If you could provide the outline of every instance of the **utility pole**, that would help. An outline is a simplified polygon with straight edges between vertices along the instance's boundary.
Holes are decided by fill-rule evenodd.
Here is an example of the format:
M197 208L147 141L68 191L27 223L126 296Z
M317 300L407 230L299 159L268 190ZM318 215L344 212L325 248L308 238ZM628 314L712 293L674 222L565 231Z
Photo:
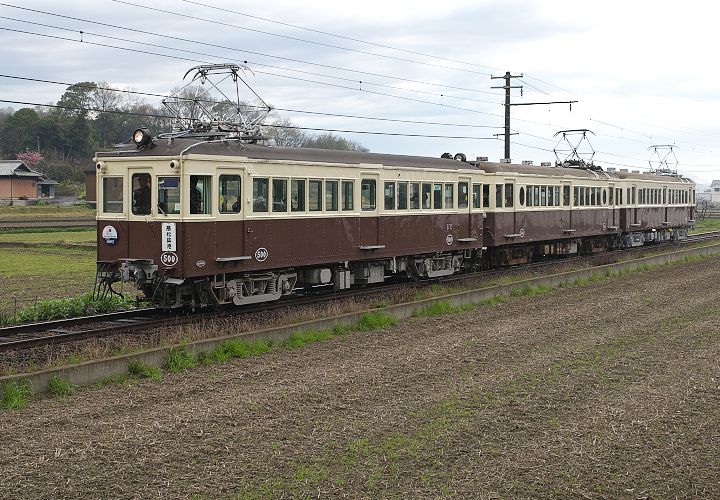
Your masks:
M504 159L506 162L510 162L510 135L518 135L510 133L510 107L513 106L551 104L557 104L561 103L570 105L570 110L572 110L572 103L576 103L578 101L557 101L545 102L523 103L511 103L510 98L510 90L514 88L520 88L522 97L523 85L517 85L515 86L511 85L511 78L522 78L523 74L517 75L513 75L508 71L502 76L491 76L491 79L504 79L506 83L502 86L490 87L493 89L505 89L505 116L504 145ZM501 134L495 134L496 136Z
M500 87L490 87L493 89L505 89L505 126L504 135L505 139L504 158L507 162L510 162L510 108L511 104L510 99L510 90L513 88L520 88L522 97L522 86L511 86L510 83L512 78L520 78L524 75L512 75L509 71L503 76L491 76L491 79L505 79L505 85Z

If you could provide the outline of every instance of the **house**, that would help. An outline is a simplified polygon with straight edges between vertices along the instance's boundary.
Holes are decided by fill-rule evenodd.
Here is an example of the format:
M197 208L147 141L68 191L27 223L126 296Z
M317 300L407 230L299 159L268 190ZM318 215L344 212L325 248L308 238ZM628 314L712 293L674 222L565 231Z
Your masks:
M59 183L50 179L44 174L27 167L21 160L0 160L0 202L10 202L15 203L19 201L32 200L36 200L42 198L55 198L55 186Z
M710 203L720 203L720 180L713 180L710 186Z

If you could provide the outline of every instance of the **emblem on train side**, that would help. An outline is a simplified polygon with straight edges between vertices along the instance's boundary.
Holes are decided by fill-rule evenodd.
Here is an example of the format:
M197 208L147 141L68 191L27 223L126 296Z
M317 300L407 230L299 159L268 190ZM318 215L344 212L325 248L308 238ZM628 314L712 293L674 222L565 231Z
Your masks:
M258 262L262 262L266 260L269 256L269 253L267 249L263 247L261 247L256 250L255 254L255 258Z
M196 267L201 268L203 268L206 264L207 263L203 260L198 260L196 263Z
M108 225L103 228L102 233L102 237L106 244L111 245L111 246L115 245L118 239L118 234L116 229L112 225Z
M446 237L446 244L449 246L453 244L454 239L452 234L448 234Z

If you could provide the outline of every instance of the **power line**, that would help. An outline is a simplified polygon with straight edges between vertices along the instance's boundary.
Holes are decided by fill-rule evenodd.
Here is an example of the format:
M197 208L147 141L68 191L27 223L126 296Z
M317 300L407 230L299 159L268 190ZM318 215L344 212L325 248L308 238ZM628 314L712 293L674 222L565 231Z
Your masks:
M423 134L414 134L387 132L352 130L302 127L276 124L262 124L262 126L291 129L296 129L331 132L372 135L393 136L410 137L452 139L479 140L496 140L495 137L455 136L450 136ZM103 113L160 118L165 119L172 119L176 118L172 116L149 113L141 113L116 110L106 110L98 108L90 107L55 105L22 101L0 100L0 103L25 105L79 111L89 111Z
M459 110L491 116L502 116L497 114L491 113L439 103L406 97L380 92L367 90L363 90L351 87L301 78L258 71L260 73L282 78L286 78L295 80L349 90L357 91L409 101L439 106L446 108ZM93 45L108 48L112 48L131 52L183 60L195 63L207 63L210 61L199 60L159 53L141 49L133 49L126 47L122 47L85 40L75 40L70 38L2 27L0 29L3 30L49 38ZM143 43L106 35L96 35L98 36L126 42L137 43ZM182 50L151 44L144 44L172 50ZM73 31L66 28L58 28L67 31ZM183 51L188 52L194 53L191 51ZM38 23L28 22L32 24Z
M268 54L216 44L137 29L50 12L7 4L0 2L0 6L5 6L21 10L77 21L134 32L142 34L216 48L264 57L331 69L400 81L411 83L476 93L495 95L501 95L499 93L422 81L375 73L358 70L354 70L328 65ZM4 16L0 16L0 18L30 24L83 34L87 34L99 37L107 38L134 43L143 43L102 34L90 33L62 27L45 24L33 21L23 20ZM302 73L310 73L302 70L278 67L254 61L252 64ZM172 47L161 46L154 44L146 44L153 46L174 50L183 50ZM328 78L341 78L335 76L314 74ZM193 53L211 57L216 56L195 52ZM369 85L383 85L371 82L363 82Z
M440 56L427 54L419 52L368 41L324 31L262 17L233 10L210 5L190 0L180 0L186 3L200 6L224 12L231 13L251 18L315 33L378 47L430 58L439 59L453 63L476 67L481 67L493 70L498 70L498 68L478 64L470 63Z
M342 50L393 60L428 66L446 70L458 71L488 76L490 73L450 67L381 54L355 49L348 48L326 43L307 40L299 38L236 25L229 23L171 11L145 5L138 4L123 0L112 0L112 1L134 7L176 16L242 30L248 31L281 38Z
M458 127L467 128L500 128L494 126L437 122L385 118L323 112L274 107L273 110L292 113L344 118L360 119L369 120L414 124ZM96 88L100 90L139 95L164 98L168 95L105 87L95 85L87 88ZM67 86L78 85L83 85L56 81L10 75L0 74L0 78L5 78ZM221 101L201 100L200 101L207 104L221 104ZM248 107L260 109L265 109L264 107L248 105ZM176 97L177 99L191 101L195 99Z

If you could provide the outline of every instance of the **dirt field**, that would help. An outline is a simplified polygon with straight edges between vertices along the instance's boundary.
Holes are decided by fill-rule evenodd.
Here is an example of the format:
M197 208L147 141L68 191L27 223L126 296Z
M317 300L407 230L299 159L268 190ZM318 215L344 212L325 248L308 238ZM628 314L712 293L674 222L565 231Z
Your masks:
M179 497L216 498L340 496L357 497L466 497L707 498L720 496L720 303L715 285L720 281L720 259L714 258L623 277L591 286L564 289L534 298L519 298L466 313L412 320L380 332L354 334L299 349L207 367L149 382L85 389L70 398L33 401L26 410L0 412L0 496L5 498L114 497Z

